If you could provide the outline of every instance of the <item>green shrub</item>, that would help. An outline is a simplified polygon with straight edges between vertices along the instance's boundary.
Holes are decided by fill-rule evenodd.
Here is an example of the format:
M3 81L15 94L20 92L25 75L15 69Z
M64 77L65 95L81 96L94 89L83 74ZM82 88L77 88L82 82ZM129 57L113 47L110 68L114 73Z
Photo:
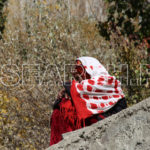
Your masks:
M5 3L6 5L7 0L0 0L0 34L1 32L0 36L0 40L2 37L1 33L2 35L5 27L4 23L5 25L6 18L6 14L4 14L3 10Z

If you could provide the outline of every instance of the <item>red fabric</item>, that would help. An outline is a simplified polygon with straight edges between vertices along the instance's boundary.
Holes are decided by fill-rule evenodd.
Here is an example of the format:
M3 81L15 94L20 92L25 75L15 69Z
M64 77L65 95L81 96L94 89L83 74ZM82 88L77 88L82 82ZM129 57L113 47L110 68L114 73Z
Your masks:
M61 114L60 110L56 109L55 109L52 114L51 119L51 133L50 146L57 143L61 140L62 140L62 133L68 132L73 130L71 128L69 125L66 124L68 123L64 122L63 118L59 117L61 116Z
M103 120L105 117L103 115L99 114L99 118L100 116Z
M59 103L60 109L61 110L57 109L54 109L53 113L52 114L50 123L51 127L51 131L50 146L57 143L61 140L62 140L62 134L68 132L73 131L77 129L81 128L81 124L79 122L76 114L75 107L74 107L69 99L62 98L62 100L60 104Z
M87 109L86 108L86 102L81 98L79 93L78 93L76 88L75 85L76 81L74 79L72 82L71 91L71 95L73 99L74 104L78 115L79 120L83 120L83 121L88 117L92 116L92 112Z
M78 116L76 114L75 107L74 107L69 99L62 98L62 100L60 104L59 103L60 109L54 109L53 114L52 112L50 123L51 129L50 146L57 143L62 140L62 134L67 132L74 131L74 130L82 128L84 126L88 126L92 124L97 122L98 121L96 117L96 116L91 117L86 120L85 121L84 119L85 123L83 121L79 120ZM100 117L103 119L104 117L101 115Z
M124 95L120 86L120 81L119 81L112 76L107 76L98 76L91 79L83 80L80 83L74 80L72 81L71 90L71 94L72 100L75 106L79 120L82 121L83 121L87 118L97 114L100 114L106 112L110 109L115 106L115 105L119 100L120 99L124 97ZM100 82L103 85L99 85L99 80ZM113 78L113 82L112 84L112 80Z

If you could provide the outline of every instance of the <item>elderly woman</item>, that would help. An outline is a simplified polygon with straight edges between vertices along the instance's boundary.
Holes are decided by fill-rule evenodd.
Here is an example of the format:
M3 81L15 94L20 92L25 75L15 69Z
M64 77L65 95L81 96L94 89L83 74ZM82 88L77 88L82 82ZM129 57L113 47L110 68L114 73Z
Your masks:
M96 59L92 57L80 57L76 59L76 65L74 70L73 75L75 79L70 83L63 84L65 88L59 93L58 98L55 103L53 109L54 109L51 118L51 134L50 145L58 143L62 138L62 134L68 132L90 125L122 110L123 109L127 108L126 99L125 101L125 96L121 88L121 83L115 77L110 75L101 63Z

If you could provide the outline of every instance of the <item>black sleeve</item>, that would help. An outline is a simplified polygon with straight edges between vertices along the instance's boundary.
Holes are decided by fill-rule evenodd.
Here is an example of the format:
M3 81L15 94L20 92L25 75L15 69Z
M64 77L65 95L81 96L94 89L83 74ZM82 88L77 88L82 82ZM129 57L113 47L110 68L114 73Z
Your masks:
M59 105L60 101L61 103L61 99L56 99L53 105L53 111L55 109L59 109L60 108Z
M120 112L122 110L127 108L127 105L126 98L124 97L120 99L116 104L116 105L106 112L102 114L106 117L107 116L109 116L116 113Z
M65 87L65 91L71 98L70 90L71 86L71 82L65 82L64 84L63 82L64 89ZM56 99L53 105L53 109L59 109L60 108L59 105L61 101L61 99Z
M71 97L70 91L71 87L71 82L67 82L63 83L63 85L67 94Z

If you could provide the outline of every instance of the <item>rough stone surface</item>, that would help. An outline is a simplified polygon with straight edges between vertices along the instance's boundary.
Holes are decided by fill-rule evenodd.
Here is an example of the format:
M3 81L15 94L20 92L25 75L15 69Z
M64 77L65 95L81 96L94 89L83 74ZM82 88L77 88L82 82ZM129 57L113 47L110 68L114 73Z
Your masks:
M121 111L121 112L96 123L91 126L87 127L71 132L69 132L63 135L63 140L57 144L53 145L46 150L150 150L150 98L147 99L125 110Z

